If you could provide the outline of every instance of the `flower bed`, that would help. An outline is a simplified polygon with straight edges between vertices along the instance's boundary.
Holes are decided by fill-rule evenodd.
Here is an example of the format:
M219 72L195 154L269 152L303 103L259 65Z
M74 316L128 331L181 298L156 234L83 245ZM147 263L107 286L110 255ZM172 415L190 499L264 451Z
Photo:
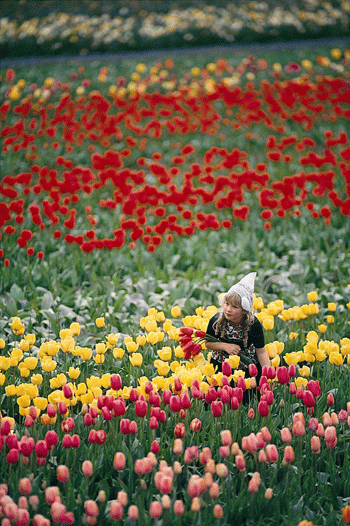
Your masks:
M267 344L271 365L265 368L259 384L260 400L252 399L248 406L241 406L243 392L255 385L255 379L237 370L239 358L225 362L222 373L216 374L204 351L186 362L179 342L182 332L179 306L174 306L169 317L153 307L141 320L138 333L123 335L110 332L102 315L95 322L100 335L87 343L83 328L76 322L61 330L59 339L37 339L17 316L4 329L0 345L4 353L0 358L1 423L0 428L0 475L4 483L0 485L0 509L9 523L45 525L50 524L154 524L155 519L174 520L181 524L230 524L234 519L247 526L261 519L271 524L309 524L329 525L349 521L349 468L350 405L348 388L350 357L350 339L322 340L323 328L308 330L317 324L319 309L316 290L308 294L309 304L294 307L294 319L279 300L265 306L262 297L256 297L254 305L261 320L272 319L287 333L294 323L290 337ZM217 307L198 308L195 315L182 318L184 326L202 332ZM344 324L346 319L339 305L338 320ZM329 303L328 310L334 313L337 305Z
M89 0L82 2L60 2L60 9L53 1L34 2L27 0L20 3L8 1L3 2L0 38L3 56L22 56L101 52L114 53L127 50L157 49L167 47L277 41L310 38L345 36L349 34L349 9L346 0L333 0L329 2L290 1L284 5L278 2L218 2L214 1L190 2L123 2L93 2Z

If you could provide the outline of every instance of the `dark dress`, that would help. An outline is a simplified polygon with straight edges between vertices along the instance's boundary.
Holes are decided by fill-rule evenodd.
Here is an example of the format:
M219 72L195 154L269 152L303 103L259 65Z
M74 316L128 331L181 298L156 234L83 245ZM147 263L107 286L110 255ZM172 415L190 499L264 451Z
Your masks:
M213 326L220 316L220 313L216 313L209 321L206 333L211 336L215 337L221 341L227 343L234 343L240 345L241 349L240 355L244 355L249 359L249 363L255 364L258 370L257 383L259 382L261 375L261 366L256 355L255 349L259 349L265 347L265 341L262 324L255 316L253 322L249 329L247 345L244 349L243 342L243 332L241 326L237 324L232 325L226 322L226 327L224 337L220 337L215 331ZM215 366L217 372L221 372L222 368L222 362L226 360L230 355L224 351L212 351L210 362ZM255 390L247 390L244 394L244 402L247 402L252 394L257 392ZM248 365L241 360L238 369L245 371L246 375L248 375Z

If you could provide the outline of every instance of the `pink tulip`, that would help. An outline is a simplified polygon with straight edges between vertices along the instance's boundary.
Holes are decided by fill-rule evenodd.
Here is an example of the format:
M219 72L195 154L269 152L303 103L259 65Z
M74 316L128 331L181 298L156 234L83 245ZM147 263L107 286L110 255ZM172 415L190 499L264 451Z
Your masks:
M69 479L69 470L67 466L65 465L58 465L56 469L56 473L58 481L62 483L66 483Z
M315 399L311 391L307 390L303 392L303 401L306 407L314 407L315 403Z
M186 429L184 424L182 422L178 422L180 423L176 424L174 431L174 433L177 438L182 438L184 437L186 433Z
M180 398L181 408L185 409L189 409L191 406L191 401L187 389L186 389L181 393Z
M221 444L224 446L230 446L232 443L232 435L230 430L223 430L220 435L221 439Z
M135 505L130 505L128 509L128 516L130 519L135 521L138 520L139 516L139 511L137 506Z
M309 391L311 391L315 399L319 397L321 394L321 389L318 380L311 380L307 383L307 387Z
M286 445L284 449L284 461L288 463L294 461L295 457L295 455L293 447L289 445Z
M183 515L185 510L184 505L182 500L175 500L173 508L174 509L174 513L176 516L180 516Z
M93 465L91 461L87 460L84 460L82 464L82 471L85 477L91 477L93 474Z
M292 431L294 436L304 436L305 434L305 426L303 422L298 420L293 425Z
M181 404L180 396L178 395L172 395L170 401L170 408L172 412L178 412L182 409Z
M324 439L325 437L327 448L332 449L336 446L337 442L337 438L336 429L334 426L328 426L325 430Z
M201 427L201 420L197 418L194 418L190 423L190 427L191 431L198 432L200 431Z
M73 392L71 387L67 384L64 384L62 388L63 394L65 398L70 399L73 397Z
M109 510L109 515L112 520L118 521L122 519L123 515L123 507L119 501L115 500L110 503ZM137 520L138 516L138 514L137 513L137 518L133 520Z
M230 363L228 361L224 361L222 364L222 373L227 377L231 375L232 373L232 369Z
M30 479L28 477L24 477L19 480L19 490L22 495L28 495L31 493L32 487Z
M296 368L295 364L291 364L288 369L288 370L290 377L295 377L296 375Z
M150 516L155 519L159 519L161 517L162 513L162 506L160 502L158 501L153 501L152 503L151 501L149 512Z
M267 402L268 401L260 401L258 405L258 411L260 415L260 416L265 417L269 415L269 406Z
M285 427L282 429L281 430L281 437L283 442L286 443L290 443L292 440L292 436L290 431L289 428Z
M251 493L257 493L259 489L260 483L260 477L256 476L253 475L255 475L254 473L248 484L248 491Z
M248 371L250 376L253 377L257 376L258 372L258 370L255 364L251 363L248 367Z
M126 460L124 453L120 452L116 452L114 455L113 464L114 469L121 471L122 470L125 468Z
M327 396L327 405L330 406L334 405L334 397L333 393L329 393Z
M111 387L112 389L117 391L121 389L122 387L122 381L120 375L115 373L111 375L110 379L111 383Z
M275 445L271 444L268 444L265 448L266 455L267 459L267 461L271 463L276 462L277 462L278 458L278 451Z
M310 442L311 447L311 451L315 454L319 454L321 450L321 446L320 439L318 436L312 436Z
M283 385L288 383L290 379L289 373L287 367L283 366L279 367L277 367L277 379L279 383Z
M215 504L213 510L213 514L216 520L217 519L221 519L224 515L223 509L221 505L219 504Z
M221 401L219 400L214 400L211 405L211 408L213 416L217 418L220 417L221 417L223 409L223 405Z
M246 466L245 459L243 455L239 454L235 456L235 463L239 471L244 471Z

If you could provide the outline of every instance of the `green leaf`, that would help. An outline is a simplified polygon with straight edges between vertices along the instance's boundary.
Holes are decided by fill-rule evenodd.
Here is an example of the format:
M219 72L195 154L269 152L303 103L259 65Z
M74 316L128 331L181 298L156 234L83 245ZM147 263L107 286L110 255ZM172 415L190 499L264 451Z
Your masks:
M50 291L46 291L43 296L42 298L41 305L41 309L45 310L49 309L52 305L54 301L54 299L52 294Z
M13 298L18 301L23 301L26 299L23 291L17 284L13 284L10 290L10 294L12 297Z
M7 292L5 299L6 312L11 316L16 316L18 313L17 304L14 298L8 293Z

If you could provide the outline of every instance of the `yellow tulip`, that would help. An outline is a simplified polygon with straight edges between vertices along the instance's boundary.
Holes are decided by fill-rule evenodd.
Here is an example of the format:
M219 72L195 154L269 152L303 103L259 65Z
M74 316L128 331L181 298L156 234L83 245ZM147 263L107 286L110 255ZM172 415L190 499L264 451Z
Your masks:
M14 396L16 395L16 388L14 384L10 384L6 386L5 387L5 392L7 397Z
M97 343L95 347L95 350L98 355L101 355L105 353L107 349L104 343Z
M271 317L268 317L263 320L262 323L264 330L268 331L273 329L274 327L274 319L271 315Z
M113 355L115 359L119 359L123 358L124 354L125 354L125 350L121 348L114 348L113 351Z
M34 402L35 407L43 411L45 410L48 404L48 402L46 398L42 397L38 397L36 398L35 398L33 402Z
M72 331L69 329L66 328L59 331L61 332L59 333L61 340L64 340L66 338L71 338L72 336Z
M93 358L96 364L100 364L104 363L105 359L105 358L104 354L96 354Z
M326 357L326 353L325 352L320 350L321 349L318 349L316 355L315 353L315 357L318 362L322 362L325 358Z
M18 406L23 407L21 408L29 407L31 402L30 399L31 398L27 395L23 395L17 398L17 402Z
M209 363L207 363L202 369L202 374L208 378L212 377L213 376L215 372L213 364Z
M90 391L85 394L82 394L80 398L80 399L82 403L86 403L87 405L91 405L94 399L94 396L92 392Z
M182 359L184 357L184 353L181 347L179 346L177 346L174 350L175 357L179 359Z
M6 378L6 376L2 373L0 373L0 386L3 386L5 382Z
M92 389L96 387L100 388L101 382L100 378L95 376L90 376L92 377L86 378L86 384L89 389Z
M82 382L78 384L76 390L76 395L79 396L86 394L87 390L87 387L85 383Z
M328 310L332 312L335 312L336 310L336 304L333 302L329 302L328 305Z
M76 379L79 377L80 373L81 372L79 368L69 367L69 369L68 374L70 378L75 380Z
M181 310L179 306L175 306L173 307L172 307L171 311L171 315L173 318L177 318L181 316Z
M73 322L72 324L71 322L70 329L71 331L74 336L78 336L80 333L81 328L79 323L75 322Z
M330 53L332 58L336 60L340 60L342 56L342 54L341 50L337 48L333 48Z
M110 373L106 373L101 376L101 386L105 388L105 389L109 389L111 386L111 381L110 379L111 375Z
M335 320L333 315L329 315L326 317L326 321L329 325L330 324L334 323Z
M158 374L162 376L166 376L169 372L170 371L170 367L168 363L164 362L163 363L160 359L158 362L162 362L156 366L158 371Z
M231 366L232 369L237 369L239 365L240 361L240 357L237 355L231 355L228 357L228 361Z
M0 370L5 371L7 371L9 369L10 365L10 360L9 358L4 356L0 356Z
M171 320L170 319L166 319L163 324L163 330L165 333L169 333L174 327Z
M264 303L262 298L257 296L253 295L254 299L253 308L255 310L262 310L264 307Z
M311 363L315 362L316 359L315 354L305 353L305 361L309 362L310 363Z
M318 292L316 291L312 291L308 293L307 292L307 297L310 302L316 302L318 298Z
M28 369L33 370L35 369L38 363L38 358L32 356L30 357L25 358L24 362L23 362Z
M137 350L139 346L136 342L132 341L127 341L125 345L129 353L131 354L137 351Z
M25 327L23 323L21 321L19 317L12 317L11 327L14 334L16 335L20 335L24 334Z
M141 353L137 353L137 352L129 356L129 359L132 365L137 367L141 366L143 362L143 358Z
M119 338L118 334L110 333L107 337L107 343L109 347L109 348L113 348L118 342Z
M24 339L22 339L19 344L19 348L24 352L28 352L30 348L30 346L29 342Z
M5 345L5 342L3 338L0 338L0 350L4 349Z
M104 317L98 317L95 322L97 327L100 328L106 327L105 326L105 321Z
M308 382L306 378L301 377L297 377L295 380L296 387L306 387Z
M138 335L136 338L136 342L139 346L143 346L147 343L147 339L145 335Z
M310 374L310 368L307 366L305 365L299 369L299 372L300 376L304 377L308 377Z
M324 324L320 324L318 327L318 331L322 334L324 334L326 332L327 328L328 327Z
M53 372L55 369L57 365L57 362L53 360L46 360L40 365L42 365L42 369L46 372Z
M271 365L274 367L278 367L280 364L280 356L278 355L271 360Z
M343 365L344 359L342 355L338 352L331 352L329 355L329 362L333 364L334 365L339 365L337 366Z
M299 356L297 352L293 352L291 353L287 353L283 356L284 360L287 364L288 365L294 364L295 365L300 362Z
M19 365L23 366L19 368L20 370L20 376L23 378L28 378L30 374L30 370L22 364Z
M278 353L277 346L274 341L273 343L269 343L265 345L266 350L269 357L271 359L275 358L277 355Z
M162 361L167 361L171 360L172 356L172 349L168 346L167 346L157 351L157 353Z
M66 336L65 338L61 340L61 348L64 353L72 353L74 349L75 345L75 341L73 337L70 336Z
M154 331L152 331L147 334L147 341L152 345L153 345L159 341L158 338L158 333Z
M81 351L80 355L81 359L85 361L89 361L91 359L92 355L92 349L86 348L82 348Z

